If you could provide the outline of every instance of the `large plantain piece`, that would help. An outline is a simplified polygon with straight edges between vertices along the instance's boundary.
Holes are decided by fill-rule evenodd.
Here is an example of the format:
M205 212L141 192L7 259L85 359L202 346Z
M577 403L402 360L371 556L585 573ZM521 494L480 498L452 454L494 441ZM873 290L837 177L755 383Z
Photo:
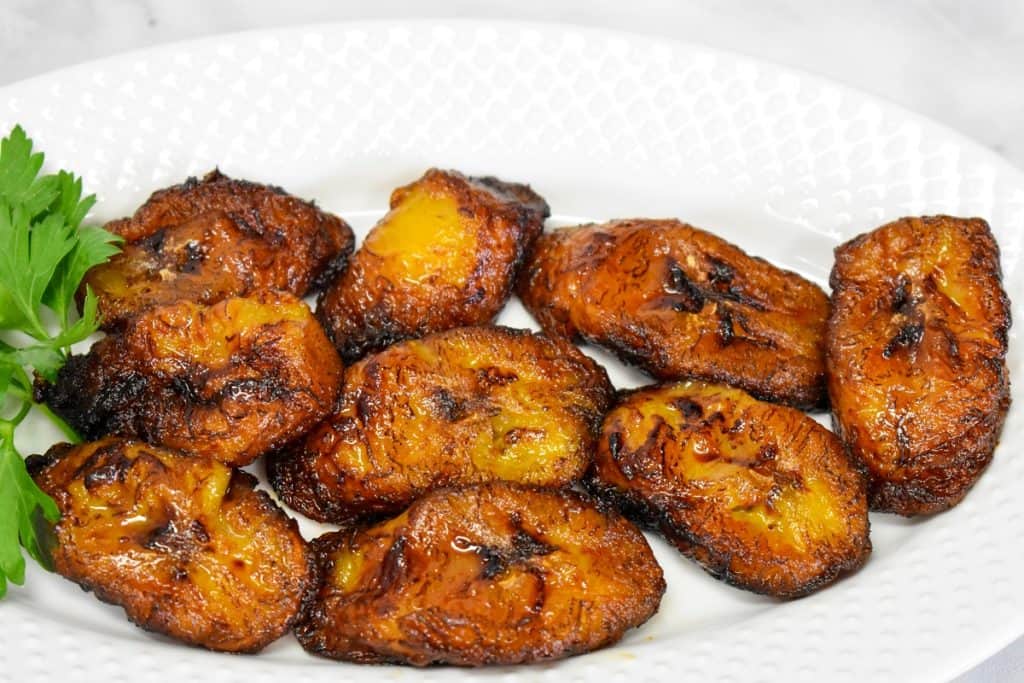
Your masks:
M266 494L255 490L256 479L210 459L188 456L139 442L110 438L81 445L58 444L44 456L33 456L27 464L39 486L56 501L61 513L52 555L56 571L104 601L121 606L130 620L145 629L162 633L186 643L220 651L255 652L283 635L291 626L314 586L314 559L296 526Z
M940 216L900 219L838 246L832 275L833 311L829 324L828 350L829 388L837 432L870 474L870 501L873 509L908 515L935 513L952 507L964 497L991 460L1009 404L1009 378L1005 360L1010 322L1009 302L1002 287L998 247L985 220Z
M184 183L154 193L133 216L106 224L106 229L126 239L123 251L105 264L93 268L84 278L83 289L88 285L97 295L105 329L118 328L129 318L153 306L188 300L209 305L230 296L242 296L264 288L278 289L302 296L321 287L343 269L355 243L352 231L344 221L274 187L229 178L214 170L199 181L192 177Z
M422 178L392 192L389 213L371 230L347 270L320 297L317 313L347 363L401 340L457 327L491 322L508 299L519 266L542 227L549 210L545 201L525 185L504 182L492 177L467 177L457 172L430 169Z
M658 527L682 553L696 560L711 574L741 588L780 598L793 598L811 593L863 564L871 550L865 477L850 464L836 436L796 409L758 401L739 389L693 381L632 391L606 416L587 487L646 523Z
M305 437L267 459L268 478L285 503L314 519L343 523L352 519L395 514L431 488L499 479L546 486L566 486L580 478L589 464L591 448L603 415L612 398L612 388L604 370L569 343L529 332L497 327L467 327L400 343L347 368L338 409Z
M366 663L395 662L422 666L437 663L471 666L536 662L590 651L617 642L626 630L642 624L656 612L665 587L661 570L640 530L613 511L599 509L574 492L542 490L496 482L466 489L436 491L417 501L402 515L373 527L332 533L314 542L323 582L311 608L296 629L297 638L308 651L333 658Z
M609 348L627 362L638 365L656 377L665 380L692 378L740 386L759 398L809 408L823 406L826 400L824 373L824 331L829 309L828 298L820 288L794 273L780 269L707 232L673 220L632 219L560 229L541 235L519 281L518 294L546 332L590 341Z
M230 298L211 306L185 301L152 309L133 319L123 331L98 341L86 355L72 355L52 385L38 380L35 395L89 440L111 433L129 436L241 466L303 434L330 412L339 390L342 372L340 358L306 305L288 293L262 291L248 297Z

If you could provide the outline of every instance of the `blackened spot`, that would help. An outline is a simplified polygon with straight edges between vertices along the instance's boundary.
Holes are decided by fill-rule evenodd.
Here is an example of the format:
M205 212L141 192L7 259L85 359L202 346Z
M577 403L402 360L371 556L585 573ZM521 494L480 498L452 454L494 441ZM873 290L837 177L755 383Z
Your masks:
M139 240L138 239L138 244L145 249L154 253L160 253L162 250L164 245L166 234L166 229L161 229Z
M498 549L488 546L480 545L477 550L477 554L483 559L483 566L480 574L483 579L491 579L505 571L507 564L505 559Z
M621 453L622 443L622 434L619 432L612 432L608 437L608 444L609 452L613 461L617 461Z
M481 287L477 287L472 293L466 300L466 305L473 305L478 304L483 301L486 295L485 289Z
M52 464L58 459L48 453L46 454L33 454L26 457L25 462L26 470L30 476L35 477Z
M951 357L955 358L959 358L959 345L956 336L949 328L944 326L943 331L947 344L948 349Z
M454 422L459 420L466 414L463 405L447 390L442 387L435 387L431 395L431 407L433 412L443 419L449 422Z
M916 345L920 342L923 335L924 327L921 321L904 325L890 341L886 345L882 352L883 357L887 359L900 349L912 347Z
M197 402L199 398L196 388L186 377L179 375L175 375L171 380L171 385L175 392L190 402Z
M721 299L740 304L762 312L767 310L767 306L759 300L747 294L740 288L736 286L730 286L728 290L718 295Z
M668 282L665 287L667 291L678 296L670 297L663 297L674 311L694 313L699 312L704 307L704 297L699 287L694 284L675 260L668 259Z
M185 246L185 253L186 259L179 270L184 273L191 273L197 270L205 259L205 251L200 243L195 240L190 240Z
M188 574L186 570L180 567L175 566L171 571L171 576L173 580L177 581L182 582L188 579Z
M896 313L907 315L912 312L914 303L910 295L910 280L904 275L901 274L893 291L892 306L892 310Z
M122 452L111 453L102 466L92 470L84 478L85 489L91 491L100 486L114 482L124 483L126 474L131 465L131 461L126 458Z
M778 454L777 448L773 445L768 445L761 448L758 454L758 462L763 463L769 463L774 461Z
M522 529L517 529L513 539L513 556L512 560L516 562L525 560L535 556L545 556L555 551L554 547L534 537Z
M291 393L288 387L281 383L278 378L271 376L233 380L225 385L217 394L217 398L229 400L252 399L266 402L280 400L288 397Z
M699 419L703 414L703 409L700 404L686 397L682 397L672 400L671 405L683 415L688 420L692 420Z
M190 176L181 184L181 189L186 190L191 190L198 186L200 182L198 178L194 176ZM218 169L216 169L207 175L206 180L214 181L220 178L221 176Z
M729 309L719 305L717 310L718 314L718 337L720 345L724 347L730 345L735 337L735 331L733 325L733 318L732 313Z
M708 274L709 281L713 284L722 284L729 285L735 276L735 270L728 264L720 260L713 257L708 258L711 268Z
M404 536L398 536L387 553L382 563L382 568L379 583L379 587L382 591L386 591L398 581L407 570L407 560L405 554L406 544L406 540Z
M355 407L356 413L360 421L365 425L369 420L373 411L373 398L367 393L363 392L359 392L355 401Z

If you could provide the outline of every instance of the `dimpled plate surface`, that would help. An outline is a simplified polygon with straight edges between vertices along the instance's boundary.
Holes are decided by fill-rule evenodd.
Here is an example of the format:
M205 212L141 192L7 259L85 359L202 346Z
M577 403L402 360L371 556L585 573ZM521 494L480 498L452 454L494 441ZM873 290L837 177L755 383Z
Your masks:
M902 215L942 212L986 217L998 235L1014 316L1023 321L1019 260L1024 229L1024 176L999 158L947 129L883 102L805 74L710 49L641 37L556 26L459 22L411 22L332 25L210 38L90 63L0 89L0 130L20 122L48 155L47 168L73 168L100 199L92 219L105 220L129 213L153 190L217 166L229 174L277 184L343 215L363 234L385 208L389 190L434 165L528 181L549 200L555 214L549 225L632 216L678 216L825 285L836 243ZM670 587L658 615L609 650L541 666L473 671L444 668L357 667L307 656L289 635L257 656L227 656L191 649L133 628L117 609L100 603L60 578L30 566L25 588L13 588L0 606L0 630L5 634L3 680L206 681L350 680L463 681L477 678L508 681L773 680L946 680L983 659L1024 631L1019 569L1024 563L1024 518L1017 493L1024 474L1018 386L994 464L961 506L933 519L910 522L872 514L875 553L861 572L807 599L782 605L723 586L652 537ZM22 430L19 445L25 453L44 450L58 435L39 420ZM607 364L618 387L640 384L644 378L590 349ZM509 325L533 325L514 300L499 319ZM1009 362L1013 379L1021 378L1021 352L1012 333ZM302 522L307 535L319 527Z

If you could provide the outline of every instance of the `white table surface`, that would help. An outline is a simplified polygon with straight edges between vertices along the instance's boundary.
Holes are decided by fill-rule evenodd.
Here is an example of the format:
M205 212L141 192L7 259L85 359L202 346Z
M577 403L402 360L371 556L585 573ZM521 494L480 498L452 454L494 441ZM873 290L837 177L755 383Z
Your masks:
M497 0L374 0L370 2L323 0L0 0L0 85L99 57L162 43L226 32L327 21L386 18L452 17L551 21L612 28L706 44L814 72L878 95L959 130L1024 168L1024 0L867 0L842 2L838 0ZM1024 681L1024 642L1024 637L958 679L957 683Z

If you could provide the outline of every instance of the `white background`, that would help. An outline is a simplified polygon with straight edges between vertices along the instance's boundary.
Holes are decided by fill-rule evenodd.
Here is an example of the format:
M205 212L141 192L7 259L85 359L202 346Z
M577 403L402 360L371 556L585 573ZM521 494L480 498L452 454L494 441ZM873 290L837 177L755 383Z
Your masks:
M374 0L370 2L299 0L147 0L0 0L0 86L82 61L157 44L218 33L324 21L379 18L457 17L566 22L663 36L720 47L810 71L881 96L959 130L1006 157L1018 167L1024 167L1024 0L928 0L843 2L835 0L579 0L560 2L537 0L501 0L484 3L470 0ZM1024 638L957 681L1024 681Z

